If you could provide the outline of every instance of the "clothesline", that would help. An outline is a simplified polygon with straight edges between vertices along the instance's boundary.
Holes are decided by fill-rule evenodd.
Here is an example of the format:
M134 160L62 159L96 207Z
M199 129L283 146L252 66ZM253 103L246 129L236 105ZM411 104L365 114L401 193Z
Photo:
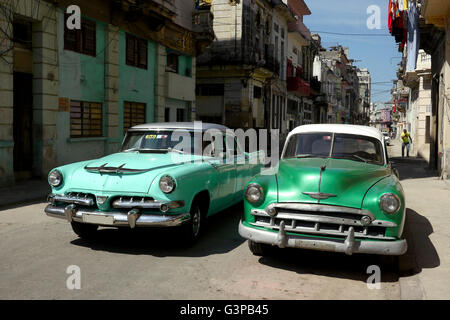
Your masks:
M389 0L388 13L388 25L389 31L399 45L399 51L404 53L405 46L407 47L408 59L407 71L413 71L416 67L419 45L419 38L420 34L418 28L418 21L419 17L416 0Z

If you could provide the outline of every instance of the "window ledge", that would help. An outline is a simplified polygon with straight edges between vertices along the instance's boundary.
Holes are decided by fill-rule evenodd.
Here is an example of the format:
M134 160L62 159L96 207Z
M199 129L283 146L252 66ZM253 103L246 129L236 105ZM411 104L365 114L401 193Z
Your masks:
M102 141L106 141L107 139L107 137L85 137L83 138L69 138L68 137L67 142L71 143L82 142L89 142Z

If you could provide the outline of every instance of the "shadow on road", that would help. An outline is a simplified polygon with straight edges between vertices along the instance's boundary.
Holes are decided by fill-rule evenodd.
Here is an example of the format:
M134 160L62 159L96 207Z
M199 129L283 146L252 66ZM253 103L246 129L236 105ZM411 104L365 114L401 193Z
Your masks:
M398 282L398 273L392 263L386 261L385 257L372 255L358 254L350 256L341 253L327 252L308 250L289 248L282 249L274 248L271 255L259 258L260 263L274 268L278 268L295 272L299 274L311 274L335 278L347 279L366 282L373 273L373 271L368 271L368 267L374 265L379 266L381 271L381 283Z
M368 273L367 268L372 265L376 265L380 267L381 271L381 282L397 282L400 276L408 276L420 273L423 268L434 268L440 266L440 259L429 237L433 232L432 224L426 218L411 209L407 209L407 218L405 223L404 236L407 240L408 244L408 251L402 256L397 258L373 255L357 254L350 256L340 253L325 252L317 251L288 248L284 249L273 248L271 255L259 258L259 262L267 266L292 271L301 274L312 274L335 278L349 279L366 282L372 272Z
M397 168L399 172L400 180L413 179L425 178L432 177L437 177L437 171L429 169L428 164L423 158L417 157L404 157L406 158L398 157L391 157L390 159L393 164L393 168Z
M128 228L124 228L118 229L114 228L104 229L99 229L96 239L89 241L81 238L71 241L72 244L90 248L94 250L105 251L116 253L138 255L152 255L156 257L176 256L191 257L200 257L215 254L224 254L234 249L243 243L244 239L239 236L237 227L240 218L240 214L243 210L243 205L239 204L225 210L209 218L206 229L197 243L191 247L186 247L180 232L179 228L139 228L132 230Z
M415 211L407 207L406 222L405 220L404 236L408 243L408 251L400 259L400 269L403 276L410 276L421 272L423 268L437 268L440 264L440 259L434 246L429 237L433 232L433 228L429 220Z

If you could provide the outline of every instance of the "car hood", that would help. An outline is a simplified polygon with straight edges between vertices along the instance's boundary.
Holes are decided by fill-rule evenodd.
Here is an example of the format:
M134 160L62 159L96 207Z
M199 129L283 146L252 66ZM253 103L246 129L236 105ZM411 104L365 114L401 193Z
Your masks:
M380 180L389 175L389 171L386 167L377 165L354 161L341 159L328 159L313 158L309 159L292 159L280 161L279 174L278 178L279 198L279 202L299 202L316 203L343 206L357 208L361 208L364 197L369 188ZM316 199L303 193L319 193L332 195L326 199ZM323 172L320 167L324 167Z
M94 190L104 192L145 193L147 193L153 181L158 175L166 173L169 174L173 168L183 165L192 161L197 161L202 159L198 156L185 155L170 153L165 154L147 153L143 154L134 152L128 153L117 153L98 159L86 162L81 165L72 172L68 183L67 188L81 190Z

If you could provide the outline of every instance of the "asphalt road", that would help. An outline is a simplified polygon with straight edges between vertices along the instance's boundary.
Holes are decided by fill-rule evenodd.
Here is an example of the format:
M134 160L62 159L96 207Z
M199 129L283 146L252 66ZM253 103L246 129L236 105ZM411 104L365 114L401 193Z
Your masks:
M135 232L119 231L115 229L100 229L98 239L89 242L78 238L66 221L47 217L43 211L45 203L36 203L0 211L0 299L400 299L400 289L397 273L386 270L381 266L381 288L370 290L366 283L369 276L366 269L371 265L380 265L381 261L378 257L362 255L347 256L340 254L290 249L276 250L271 257L257 257L250 254L247 244L236 231L242 207L236 206L217 215L210 219L208 228L197 245L187 249L175 230L146 229ZM72 265L79 266L81 289L68 290L66 283L71 274L67 274L67 268Z

